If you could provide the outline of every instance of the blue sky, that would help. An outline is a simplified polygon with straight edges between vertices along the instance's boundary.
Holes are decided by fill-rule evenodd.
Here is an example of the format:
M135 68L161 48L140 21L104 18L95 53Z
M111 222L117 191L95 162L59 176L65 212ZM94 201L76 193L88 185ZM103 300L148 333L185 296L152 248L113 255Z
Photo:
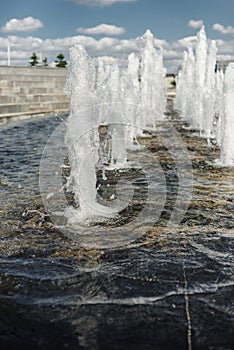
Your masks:
M185 44L190 39L181 42L181 39L195 36L203 20L209 38L217 40L220 55L224 58L233 58L234 44L234 0L228 0L169 0L165 1L159 0L22 0L6 0L1 2L0 9L0 64L7 64L6 39L9 38L11 45L12 64L27 64L31 52L42 52L42 57L48 57L50 62L56 54L56 50L68 55L68 47L77 42L86 43L90 55L95 56L120 57L134 49L135 38L143 34L148 27L162 45L165 52L165 64L170 69L175 70L182 56ZM101 24L109 24L109 28L104 26L95 28ZM13 24L12 19L19 20ZM22 21L28 17L28 21Z

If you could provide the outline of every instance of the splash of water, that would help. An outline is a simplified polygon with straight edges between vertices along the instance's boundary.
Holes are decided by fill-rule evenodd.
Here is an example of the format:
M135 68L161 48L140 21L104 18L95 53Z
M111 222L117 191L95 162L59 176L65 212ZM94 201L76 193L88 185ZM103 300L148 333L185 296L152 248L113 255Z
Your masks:
M121 86L120 69L117 63L111 66L110 75L109 85L110 97L108 114L109 114L108 122L109 122L108 128L108 132L111 140L111 155L110 160L111 166L116 165L114 166L119 167L124 166L127 160L127 155L125 141L125 132L123 102L123 91Z
M184 53L184 58L181 70L178 77L177 86L177 95L175 101L175 107L180 113L182 118L187 121L190 126L198 130L201 136L205 137L210 145L211 139L215 139L216 144L221 147L221 155L218 163L227 166L234 166L234 144L233 140L234 128L234 120L233 116L234 104L234 67L233 63L229 65L224 76L223 70L215 72L217 49L215 41L211 41L209 46L206 36L205 29L203 26L198 34L195 55L193 54L193 50L189 47L189 51Z
M71 168L69 182L69 184L74 193L74 199L78 208L70 208L66 212L69 222L71 223L95 216L108 217L113 216L114 212L109 208L98 204L96 200L97 195L96 184L96 165L98 161L99 136L98 131L98 114L97 95L95 89L95 77L96 73L94 63L94 61L90 58L82 45L76 45L70 49L70 65L65 90L70 97L70 113L67 124L66 139L65 139L68 149L68 155Z
M222 165L229 166L234 166L234 138L233 140L234 134L234 63L230 63L227 69L225 74L224 89L224 116L221 129L221 152L220 161Z
M155 129L156 125L156 121L163 120L164 118L164 113L166 105L165 82L164 80L166 72L165 68L163 66L163 61L162 50L158 52L155 48L154 37L150 30L147 30L143 37L145 44L141 57L141 105L144 111L149 111L142 114L142 123L144 128L148 128ZM153 110L153 113L148 112Z
M217 105L216 104L217 97L215 93L216 80L215 69L217 51L216 42L212 40L209 46L206 35L205 28L203 25L197 36L197 42L194 55L193 48L189 48L188 52L185 51L182 69L178 77L178 81L176 94L175 105L176 109L180 111L182 118L188 122L191 128L198 130L201 136L205 137L210 143L210 139L214 137L215 132L214 123L215 114Z
M215 90L215 133L216 141L218 146L221 146L221 134L223 127L222 122L223 118L222 117L224 114L224 98L223 100L224 92L224 74L222 70L218 70L220 71L217 71Z
M117 63L107 66L100 60L95 68L95 60L90 58L82 45L76 45L70 49L70 63L65 90L70 97L70 115L67 122L66 143L68 150L68 156L71 169L68 183L68 187L73 193L73 197L77 208L67 209L66 214L70 223L81 222L84 218L101 217L112 217L117 214L120 208L101 205L97 201L97 166L102 166L103 174L109 162L109 168L126 168L128 162L127 151L135 142L137 146L137 135L138 129L156 127L156 121L165 119L164 113L166 102L165 85L164 81L165 71L163 66L162 53L155 50L154 38L149 29L144 36L144 49L140 59L134 54L129 55L127 72L121 71ZM107 125L107 134L108 154L104 155L101 151L99 129L100 125ZM139 79L139 64L141 60L141 83ZM141 105L141 113L138 112Z

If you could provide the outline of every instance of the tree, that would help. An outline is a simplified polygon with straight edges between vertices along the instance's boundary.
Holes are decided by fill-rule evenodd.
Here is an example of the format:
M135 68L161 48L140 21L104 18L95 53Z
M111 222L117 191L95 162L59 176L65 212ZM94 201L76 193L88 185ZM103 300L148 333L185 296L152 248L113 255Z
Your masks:
M47 64L48 61L46 56L42 61L43 62L43 66L48 66L48 62Z
M56 58L58 59L55 60L56 64L57 62L56 67L60 67L65 68L67 64L67 61L63 59L66 57L61 53L59 53Z
M172 80L170 84L174 87L176 87L176 80L174 80L176 79Z
M33 53L32 54L30 60L30 65L32 66L36 66L38 63L38 58L35 52Z

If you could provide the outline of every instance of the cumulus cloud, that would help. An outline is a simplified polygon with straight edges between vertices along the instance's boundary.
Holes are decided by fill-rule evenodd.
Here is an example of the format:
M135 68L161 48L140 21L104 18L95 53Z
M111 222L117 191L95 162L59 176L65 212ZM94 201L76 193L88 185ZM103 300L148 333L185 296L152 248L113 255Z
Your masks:
M0 64L7 64L7 41L9 38L11 49L11 61L13 65L28 65L30 60L31 55L34 51L39 57L42 53L42 58L48 57L47 58L50 65L55 59L58 53L61 52L65 55L66 60L69 61L69 48L76 44L81 44L85 46L88 52L91 57L103 57L106 62L111 63L117 60L121 63L126 59L129 53L134 52L137 54L141 51L142 47L139 43L139 38L122 39L115 37L105 36L99 39L86 35L77 35L52 39L49 38L43 39L33 36L21 37L17 35L9 35L8 38L0 36ZM155 38L155 45L163 48L164 63L169 73L177 72L178 67L181 63L183 57L183 53L187 48L189 46L194 47L197 41L197 36L192 36L190 37L186 37L171 43ZM224 40L218 39L217 43L219 59L230 59L233 57L234 47L234 40Z
M99 25L94 27L84 28L82 27L77 29L78 34L79 33L91 35L98 35L102 34L110 36L117 36L122 34L125 33L125 29L122 27L118 27L114 25L106 24L103 23Z
M177 43L177 47L182 47L184 48L189 46L193 46L197 41L197 36L188 36L190 37L186 37L179 40L174 44L176 45Z
M72 1L80 5L93 6L100 6L98 7L109 6L118 3L125 3L139 1L137 0L74 0Z
M228 41L220 40L216 40L216 42L218 49L218 53L221 55L233 55L234 49L234 40Z
M223 34L230 34L234 35L234 27L231 26L225 27L222 25L218 23L217 23L213 25L213 29Z
M14 35L8 37L10 44L12 57L16 55L16 52L24 52L24 57L29 57L25 60L22 59L21 65L27 65L30 56L32 52L36 52L38 55L41 51L43 57L47 57L49 62L53 61L58 53L61 52L65 55L66 59L69 60L69 54L68 52L70 47L76 44L81 44L85 46L88 52L92 57L101 56L113 56L119 58L125 56L131 52L137 50L136 39L122 40L111 37L104 37L98 40L90 36L80 35L68 37L52 39L43 39L36 37L29 36L27 37L21 37ZM5 53L0 60L0 64L4 64L4 57L7 57L7 38L0 38L0 46Z
M204 24L203 20L195 20L191 19L188 23L188 27L195 29L197 29L201 28Z
M173 61L176 60L180 59L181 57L180 52L175 50L170 50L171 49L167 50L164 50L163 54L164 58L165 59L169 61L170 59L170 61L173 60Z
M34 31L43 27L43 23L38 19L32 18L34 17L29 16L22 19L18 19L14 18L11 19L0 29L4 32L21 32Z
M98 58L97 61L98 61L102 60L105 64L110 65L116 62L117 60L115 57L111 56L102 56Z
M106 63L112 63L118 60L122 66L124 61L131 52L139 53L139 47L138 38L122 39L107 36L97 39L91 36L81 35L52 39L43 39L31 36L25 37L21 37L14 35L8 36L11 46L11 58L12 64L21 65L28 65L32 52L35 52L39 56L41 52L43 58L47 57L49 65L55 60L58 53L61 52L65 55L66 60L69 61L69 48L74 45L79 43L85 46L88 52L91 57L102 57ZM173 58L178 59L183 55L175 48L171 48L167 42L163 40L155 38L155 45L158 46L163 47L165 56L165 63L172 66L173 62ZM2 54L0 60L0 64L7 64L7 38L0 37L0 46L2 49Z
M168 43L164 40L156 38L154 38L154 42L157 47L162 47L163 48L168 46Z

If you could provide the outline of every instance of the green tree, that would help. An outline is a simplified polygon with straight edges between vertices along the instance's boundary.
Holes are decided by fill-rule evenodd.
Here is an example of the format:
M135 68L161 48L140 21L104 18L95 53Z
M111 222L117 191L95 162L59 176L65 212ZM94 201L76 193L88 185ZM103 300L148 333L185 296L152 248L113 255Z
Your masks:
M64 58L66 57L61 53L59 53L56 58L58 59L55 60L56 64L57 62L56 67L60 67L65 68L67 64L67 62Z
M176 79L172 80L170 84L174 87L176 87L176 80L174 80Z
M30 60L30 65L32 66L36 66L38 63L38 58L35 52L33 53L32 54Z
M42 61L43 62L43 66L48 66L48 61L46 56Z

